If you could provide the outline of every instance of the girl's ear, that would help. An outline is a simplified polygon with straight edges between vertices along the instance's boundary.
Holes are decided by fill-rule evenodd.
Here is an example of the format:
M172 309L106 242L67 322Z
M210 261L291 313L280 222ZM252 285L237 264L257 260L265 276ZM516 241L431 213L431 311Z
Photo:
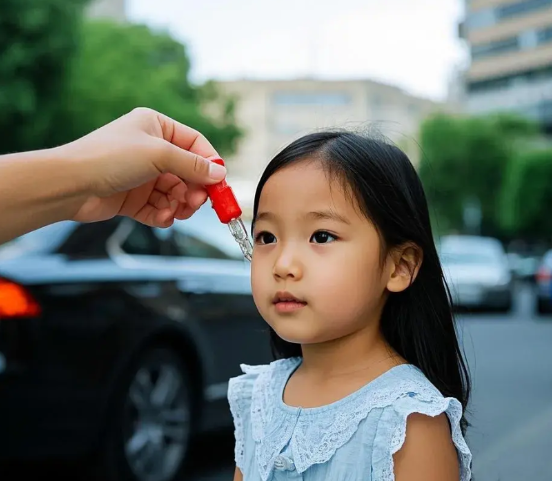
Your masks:
M408 288L415 280L421 266L423 259L423 252L417 245L409 243L395 248L389 255L389 261L391 265L390 274L386 287L391 292L401 292Z

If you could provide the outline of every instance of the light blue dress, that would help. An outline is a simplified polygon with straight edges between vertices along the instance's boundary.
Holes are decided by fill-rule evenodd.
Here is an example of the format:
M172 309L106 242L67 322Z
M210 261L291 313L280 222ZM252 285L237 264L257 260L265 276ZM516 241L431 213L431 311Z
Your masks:
M396 366L352 394L332 404L315 408L301 408L288 406L283 401L284 388L291 375L301 363L301 358L291 358L272 362L268 365L254 366L241 365L244 374L229 380L228 398L235 425L235 460L243 475L244 481L275 481L292 480L315 481L325 480L338 481L394 481L393 456L404 444L407 416L413 412L433 416L446 412L452 428L452 438L456 447L460 464L460 481L471 480L471 455L460 429L462 407L457 399L443 397L418 368L411 365Z

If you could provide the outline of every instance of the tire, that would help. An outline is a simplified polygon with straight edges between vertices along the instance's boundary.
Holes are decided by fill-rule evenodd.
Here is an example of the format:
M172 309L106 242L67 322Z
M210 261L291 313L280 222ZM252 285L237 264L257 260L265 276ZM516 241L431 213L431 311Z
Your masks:
M189 374L181 359L172 349L158 347L148 349L140 355L118 387L108 421L105 441L102 445L100 469L96 471L96 478L105 481L174 481L179 478L189 450L192 426L193 393Z
M508 314L511 313L514 307L513 295L508 298L508 301L502 306L499 308L500 313Z
M552 304L550 300L548 299L544 299L540 297L537 297L537 303L536 307L537 313L542 315L545 314L550 314L552 311Z

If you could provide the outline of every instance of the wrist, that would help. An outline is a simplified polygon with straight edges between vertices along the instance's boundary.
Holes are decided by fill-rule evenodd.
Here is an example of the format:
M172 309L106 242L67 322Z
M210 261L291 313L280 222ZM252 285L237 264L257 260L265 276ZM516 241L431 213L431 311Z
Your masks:
M74 148L73 143L72 143L49 149L46 154L53 165L57 165L64 172L60 177L60 194L67 198L79 198L91 196L93 192L92 184L91 180L92 176L87 173L86 164L86 159L82 159L78 149Z
M87 180L87 176L77 158L72 155L67 145L41 151L43 161L42 165L50 171L45 178L49 179L43 192L45 205L52 203L59 214L59 220L72 220L79 209L89 194L90 189Z

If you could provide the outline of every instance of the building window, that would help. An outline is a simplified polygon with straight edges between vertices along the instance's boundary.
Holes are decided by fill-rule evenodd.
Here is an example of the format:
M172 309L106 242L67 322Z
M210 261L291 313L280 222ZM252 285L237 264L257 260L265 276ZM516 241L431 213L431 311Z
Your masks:
M520 44L518 36L508 38L498 41L477 45L472 45L471 51L472 59L475 60L486 57L501 54L520 49Z
M276 119L278 118L273 118L271 124L272 122L272 131L277 134L284 135L293 135L297 133L301 130L300 126L294 123L292 123L286 120Z
M284 106L341 106L348 105L351 101L351 97L349 94L340 92L276 92L272 98L273 105Z
M469 13L466 19L465 25L468 30L475 30L488 27L496 24L501 20L506 20L517 16L531 13L552 6L552 0L525 0L493 8L488 8Z
M552 6L552 0L525 0L525 1L509 4L496 8L497 18L502 19L530 13L547 7Z
M525 50L536 48L538 44L538 32L534 30L527 30L520 33L519 38L519 43L520 49Z
M543 44L548 43L552 41L552 27L549 27L544 29L540 30L536 33L536 40L537 44Z
M466 20L465 25L468 30L476 30L481 28L485 28L493 25L497 22L496 13L494 9L487 9L471 12L468 16Z
M376 94L371 95L368 101L369 105L369 111L377 115L381 110L383 106L383 101L382 96L376 93Z
M517 74L469 83L467 87L469 93L474 93L487 92L522 84L530 84L547 80L552 79L552 68L551 66L535 70L530 70Z

